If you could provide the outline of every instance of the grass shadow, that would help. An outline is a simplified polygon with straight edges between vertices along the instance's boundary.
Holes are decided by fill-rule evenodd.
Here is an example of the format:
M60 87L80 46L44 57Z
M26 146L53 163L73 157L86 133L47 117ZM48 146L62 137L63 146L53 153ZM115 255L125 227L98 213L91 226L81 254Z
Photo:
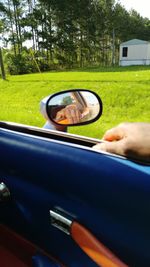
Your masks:
M150 70L150 65L146 66L142 66L138 65L140 66L119 66L109 67L111 66L107 67L106 66L104 67L100 66L94 67L89 67L78 69L69 70L67 71L74 72L122 72L137 71Z

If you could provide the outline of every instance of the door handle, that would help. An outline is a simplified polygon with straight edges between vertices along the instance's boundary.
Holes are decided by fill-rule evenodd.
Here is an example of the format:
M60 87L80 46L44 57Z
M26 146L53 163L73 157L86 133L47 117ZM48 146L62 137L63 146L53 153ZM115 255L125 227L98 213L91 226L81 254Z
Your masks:
M10 199L10 192L8 188L5 184L6 183L1 182L0 185L0 202L2 202L6 201Z

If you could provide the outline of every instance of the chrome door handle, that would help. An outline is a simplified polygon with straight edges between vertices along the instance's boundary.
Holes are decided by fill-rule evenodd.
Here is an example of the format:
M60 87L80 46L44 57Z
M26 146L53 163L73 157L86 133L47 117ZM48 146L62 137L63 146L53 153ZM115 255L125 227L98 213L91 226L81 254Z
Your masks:
M7 186L2 182L0 184L0 202L2 202L6 201L10 199L10 192Z
M56 211L50 210L51 225L52 225L65 233L69 235L70 235L70 228L72 223L73 222L64 216L60 214Z

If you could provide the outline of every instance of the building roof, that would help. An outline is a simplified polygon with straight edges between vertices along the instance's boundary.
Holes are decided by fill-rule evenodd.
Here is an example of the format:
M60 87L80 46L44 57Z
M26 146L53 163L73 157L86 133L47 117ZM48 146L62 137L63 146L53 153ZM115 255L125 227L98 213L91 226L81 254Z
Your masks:
M138 39L134 39L127 41L120 44L122 46L129 45L127 46L132 45L137 45L146 44L150 44L150 42Z

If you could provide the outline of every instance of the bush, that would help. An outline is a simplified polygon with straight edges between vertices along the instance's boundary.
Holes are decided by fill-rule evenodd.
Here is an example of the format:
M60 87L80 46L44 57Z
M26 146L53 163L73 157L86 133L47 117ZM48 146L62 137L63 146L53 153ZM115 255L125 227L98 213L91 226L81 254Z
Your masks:
M23 51L19 54L15 55L13 50L5 50L4 55L4 61L6 66L6 70L12 75L24 74L28 74L37 72L41 72L53 70L58 70L68 68L72 68L73 66L73 61L69 58L66 57L59 54L56 55L56 57L55 61L48 61L45 53L37 51L35 52L32 50L28 50L27 48L23 48Z
M40 71L41 72L58 69L58 64L51 62L48 63L46 58L45 55L38 53L34 54L33 51L32 51L25 49L24 49L22 53L17 55L14 55L13 51L9 50L5 51L5 54L4 59L7 71L12 75L23 74L28 74L38 72Z
M5 61L7 68L8 72L11 74L27 74L35 72L37 72L37 66L36 68L34 61L33 63L32 57L27 51L23 51L22 53L15 56L15 55L10 52L6 53L5 56Z

